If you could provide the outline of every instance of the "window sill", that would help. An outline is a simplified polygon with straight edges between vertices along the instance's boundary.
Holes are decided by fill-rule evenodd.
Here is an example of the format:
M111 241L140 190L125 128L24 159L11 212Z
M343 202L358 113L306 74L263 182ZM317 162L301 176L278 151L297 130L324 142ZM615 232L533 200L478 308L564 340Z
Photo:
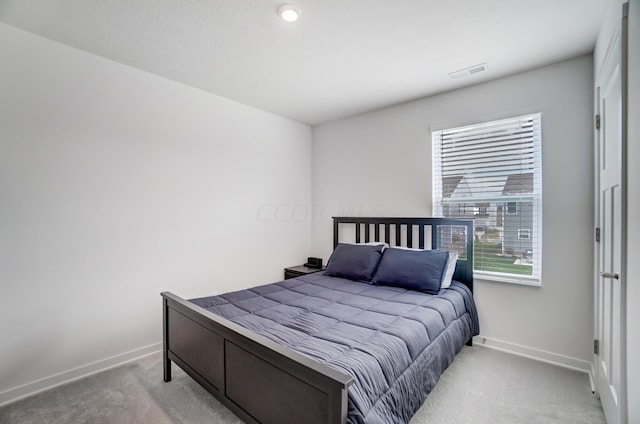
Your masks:
M537 287L541 287L541 280L537 278L525 276L517 276L505 274L488 272L484 271L474 271L474 280L486 281L491 282L497 282L514 284L532 286Z

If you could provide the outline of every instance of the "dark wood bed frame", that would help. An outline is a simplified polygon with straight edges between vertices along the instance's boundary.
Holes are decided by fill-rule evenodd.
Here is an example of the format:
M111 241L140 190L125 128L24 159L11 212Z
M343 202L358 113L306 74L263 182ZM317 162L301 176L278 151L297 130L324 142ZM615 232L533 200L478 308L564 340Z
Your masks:
M163 354L164 382L170 382L172 361L245 422L269 424L303 423L308 424L345 424L347 416L347 391L352 382L351 377L274 342L171 293L163 292ZM384 241L393 246L400 245L425 248L426 228L431 230L431 246L440 247L441 227L464 227L462 234L466 235L466 252L458 262L454 278L473 290L473 221L438 218L388 218L334 217L334 247L339 243L341 227L355 225L355 242ZM417 247L414 238L416 226L418 230ZM393 232L396 240L390 240Z

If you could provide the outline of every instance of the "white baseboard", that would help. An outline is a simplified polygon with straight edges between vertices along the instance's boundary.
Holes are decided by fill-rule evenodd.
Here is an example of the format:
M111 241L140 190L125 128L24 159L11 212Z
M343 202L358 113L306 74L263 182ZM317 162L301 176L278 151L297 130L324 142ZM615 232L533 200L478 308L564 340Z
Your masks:
M155 353L161 351L162 347L162 343L156 343L127 352L109 357L89 364L54 375L0 392L0 407L18 400L69 382L130 362Z
M567 356L512 343L490 338L480 335L473 338L473 344L476 345L501 351L556 365L559 366L587 373L589 377L590 382L593 392L593 364L587 361Z

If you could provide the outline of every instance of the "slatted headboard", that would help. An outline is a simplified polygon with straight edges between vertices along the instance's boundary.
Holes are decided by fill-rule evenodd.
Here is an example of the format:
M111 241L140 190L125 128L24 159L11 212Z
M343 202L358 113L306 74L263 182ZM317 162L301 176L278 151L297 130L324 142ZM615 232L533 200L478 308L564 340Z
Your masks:
M459 254L454 279L464 284L473 292L473 219L425 218L369 217L333 217L334 227L333 231L334 249L341 241L370 242L385 242L392 246L403 246L423 249L428 248L439 249L451 251L456 250ZM354 236L356 240L344 240L349 236Z

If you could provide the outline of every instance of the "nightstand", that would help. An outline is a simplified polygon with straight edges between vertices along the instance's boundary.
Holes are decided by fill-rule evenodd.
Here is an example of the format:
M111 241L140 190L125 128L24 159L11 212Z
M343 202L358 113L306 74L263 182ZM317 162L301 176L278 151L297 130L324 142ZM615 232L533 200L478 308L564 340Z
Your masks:
M294 266L288 267L284 269L284 276L285 280L316 272L324 271L327 267L323 267L320 269L316 268L312 268L302 265Z

